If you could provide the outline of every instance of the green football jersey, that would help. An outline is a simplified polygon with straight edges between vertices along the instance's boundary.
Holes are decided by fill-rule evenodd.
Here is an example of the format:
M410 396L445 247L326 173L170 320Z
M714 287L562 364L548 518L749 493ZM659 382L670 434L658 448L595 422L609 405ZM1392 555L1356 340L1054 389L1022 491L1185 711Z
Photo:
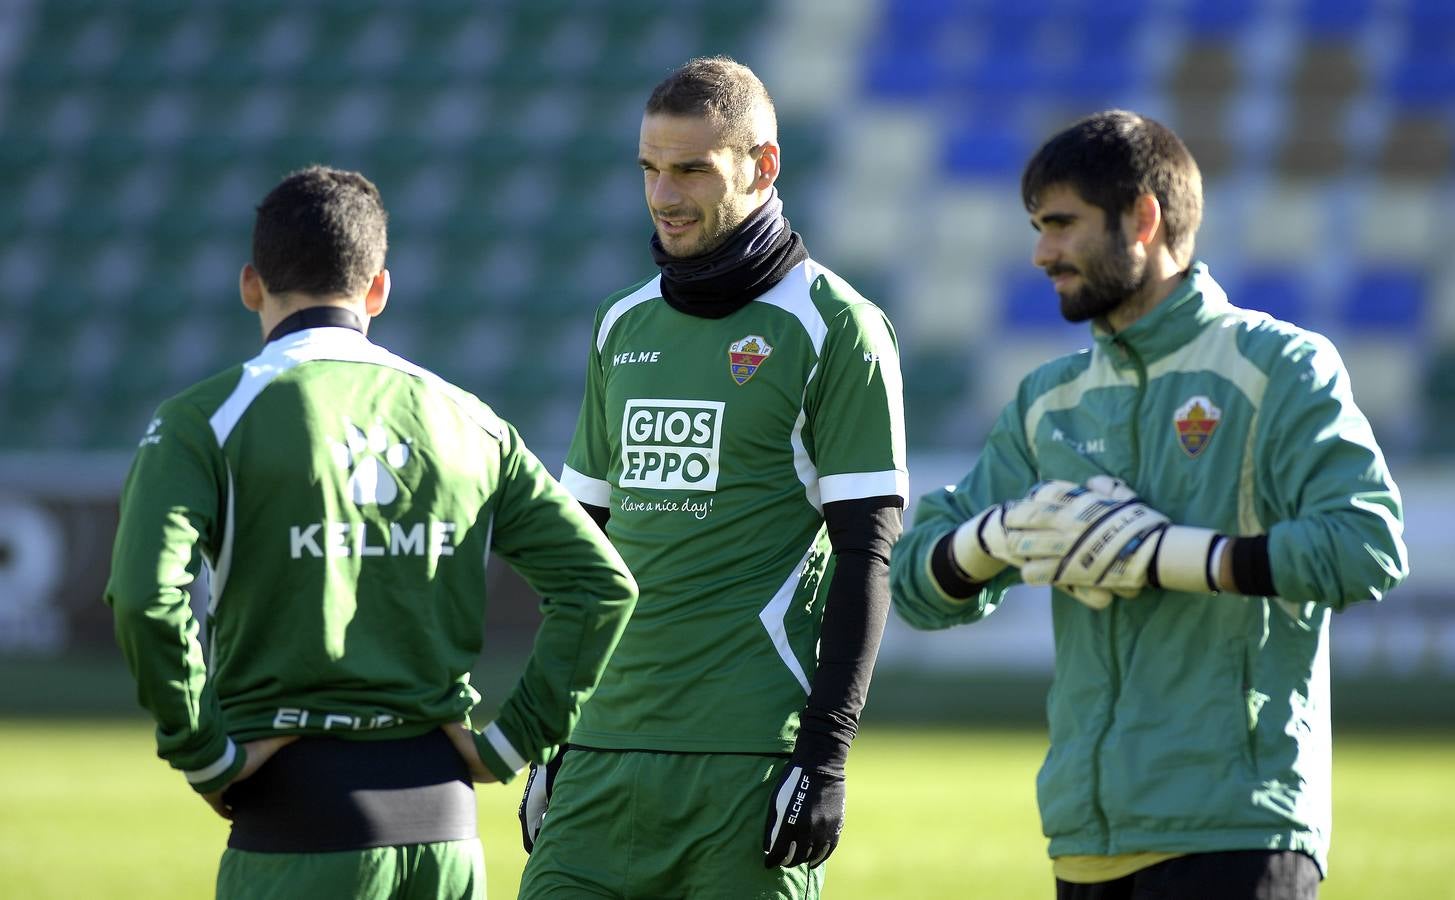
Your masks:
M816 665L816 648L832 560L821 508L827 502L908 493L897 338L883 313L830 271L807 259L766 293L722 319L698 318L673 309L661 296L659 277L607 299L598 310L582 409L561 481L582 502L610 509L607 533L637 578L642 598L598 689L572 736L572 743L611 749L774 753L791 751Z
M526 675L476 741L487 765L503 780L565 738L634 605L634 585L617 552L507 425L479 400L342 326L305 329L270 342L255 359L208 379L162 404L142 441L124 490L106 602L115 610L117 639L138 682L140 702L157 718L159 751L202 792L224 783L243 763L234 743L275 734L326 735L357 739L407 737L466 717L479 698L468 679L481 647L487 555L492 550L516 568L542 597L545 618ZM210 569L209 658L205 667L185 588L204 564Z

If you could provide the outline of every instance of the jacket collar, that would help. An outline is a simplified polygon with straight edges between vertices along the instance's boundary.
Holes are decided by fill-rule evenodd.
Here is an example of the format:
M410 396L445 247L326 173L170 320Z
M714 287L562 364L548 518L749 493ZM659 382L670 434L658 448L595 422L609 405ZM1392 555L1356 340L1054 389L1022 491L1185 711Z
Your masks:
M1227 295L1211 276L1205 263L1197 260L1174 291L1153 309L1121 332L1113 334L1098 322L1092 325L1094 339L1101 350L1106 351L1118 366L1128 362L1123 348L1132 351L1145 364L1149 364L1178 350L1196 337L1208 323L1222 315L1230 305Z
M288 335L305 330L323 327L346 328L364 334L363 323L359 316L351 310L332 306L313 306L300 309L280 321L266 337L265 344L276 341Z

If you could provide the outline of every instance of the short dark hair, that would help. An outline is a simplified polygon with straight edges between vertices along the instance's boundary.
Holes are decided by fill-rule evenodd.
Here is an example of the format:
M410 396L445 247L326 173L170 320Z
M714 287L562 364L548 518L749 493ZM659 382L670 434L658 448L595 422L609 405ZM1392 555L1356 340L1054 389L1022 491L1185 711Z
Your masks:
M762 82L751 69L727 56L695 57L672 72L654 88L645 105L645 114L705 117L714 120L730 148L740 151L747 151L765 139L777 142L776 115L773 102Z
M1048 140L1029 161L1022 176L1022 199L1027 210L1034 212L1045 189L1065 184L1075 189L1082 199L1106 212L1108 229L1118 228L1120 215L1130 209L1138 195L1155 195L1161 207L1166 243L1174 258L1183 263L1190 261L1196 231L1201 223L1203 203L1201 173L1192 155L1173 131L1156 121L1125 110L1107 110L1082 119Z
M387 247L387 217L378 188L360 173L316 165L288 174L259 204L252 236L252 263L270 292L279 294L295 292L315 296L354 295L367 289L372 279L383 269Z

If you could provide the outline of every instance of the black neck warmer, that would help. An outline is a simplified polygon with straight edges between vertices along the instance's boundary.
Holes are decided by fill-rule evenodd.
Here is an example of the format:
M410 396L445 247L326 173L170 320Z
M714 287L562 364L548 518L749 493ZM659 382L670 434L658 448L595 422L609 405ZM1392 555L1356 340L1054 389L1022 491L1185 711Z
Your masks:
M709 252L694 257L676 257L667 253L654 230L651 242L653 259L662 271L661 286L663 299L674 309L697 317L715 319L726 317L775 286L795 266L808 256L802 240L782 214L782 203L775 189L764 204L748 216L724 244Z
M266 338L265 344L295 332L316 327L344 327L363 333L364 329L360 317L351 310L333 306L314 306L301 309L291 314L278 323Z

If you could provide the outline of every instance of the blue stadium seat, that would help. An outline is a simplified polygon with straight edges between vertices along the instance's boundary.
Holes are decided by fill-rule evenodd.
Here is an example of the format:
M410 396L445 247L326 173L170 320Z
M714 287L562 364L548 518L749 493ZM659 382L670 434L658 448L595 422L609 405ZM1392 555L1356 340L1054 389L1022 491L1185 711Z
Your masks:
M1257 0L1186 0L1180 18L1189 31L1201 39L1226 38L1234 37L1256 22L1262 4Z
M992 45L986 54L972 61L953 77L953 85L964 99L976 102L1019 102L1044 96L1053 86L1052 61L1035 56L1023 47L1008 43L1008 45Z
M1077 17L1069 20L1064 36L1072 46L1055 64L1048 91L1056 100L1086 109L1126 104L1125 97L1146 82L1146 63L1135 50L1135 40L1143 20L1116 6L1107 9L1089 8L1079 11Z
M945 2L947 0L884 0L877 33L899 41L908 40L926 40L941 32L965 12L966 3Z
M1306 36L1321 39L1355 39L1370 22L1374 9L1375 0L1301 0L1298 6L1298 23Z
M1387 96L1401 106L1422 109L1438 109L1446 106L1455 100L1455 60L1442 60L1423 58L1405 58L1394 65L1387 86Z
M1062 6L1059 12L1064 16L1079 23L1083 23L1100 18L1124 21L1135 21L1147 19L1161 3L1157 0L1060 0Z
M1229 293L1232 302L1239 307L1263 311L1278 319L1302 326L1311 326L1308 288L1305 278L1297 271L1269 266L1249 268L1237 279Z
M1002 326L1012 329L1026 329L1030 330L1066 327L1067 323L1060 311L1059 299L1047 277L1041 271L1024 265L1003 271L1001 279Z
M1455 4L1450 4L1451 15L1447 17L1430 16L1424 19L1411 15L1405 20L1404 46L1388 72L1387 93L1396 103L1408 107L1446 109L1455 101Z
M950 178L982 179L1016 179L1034 148L1028 139L1013 128L1002 113L994 112L987 115L974 114L956 117L959 123L948 134L944 144L942 167Z
M895 38L886 35L868 47L864 67L864 90L872 96L895 100L920 100L929 98L944 86L947 80L947 71L945 65L927 42L919 39Z
M1341 311L1343 321L1351 328L1416 332L1421 328L1428 287L1426 276L1420 269L1391 265L1376 265L1357 272L1352 280Z
M1407 0L1405 14L1416 27L1422 30L1439 30L1446 31L1455 30L1455 5L1446 0Z

